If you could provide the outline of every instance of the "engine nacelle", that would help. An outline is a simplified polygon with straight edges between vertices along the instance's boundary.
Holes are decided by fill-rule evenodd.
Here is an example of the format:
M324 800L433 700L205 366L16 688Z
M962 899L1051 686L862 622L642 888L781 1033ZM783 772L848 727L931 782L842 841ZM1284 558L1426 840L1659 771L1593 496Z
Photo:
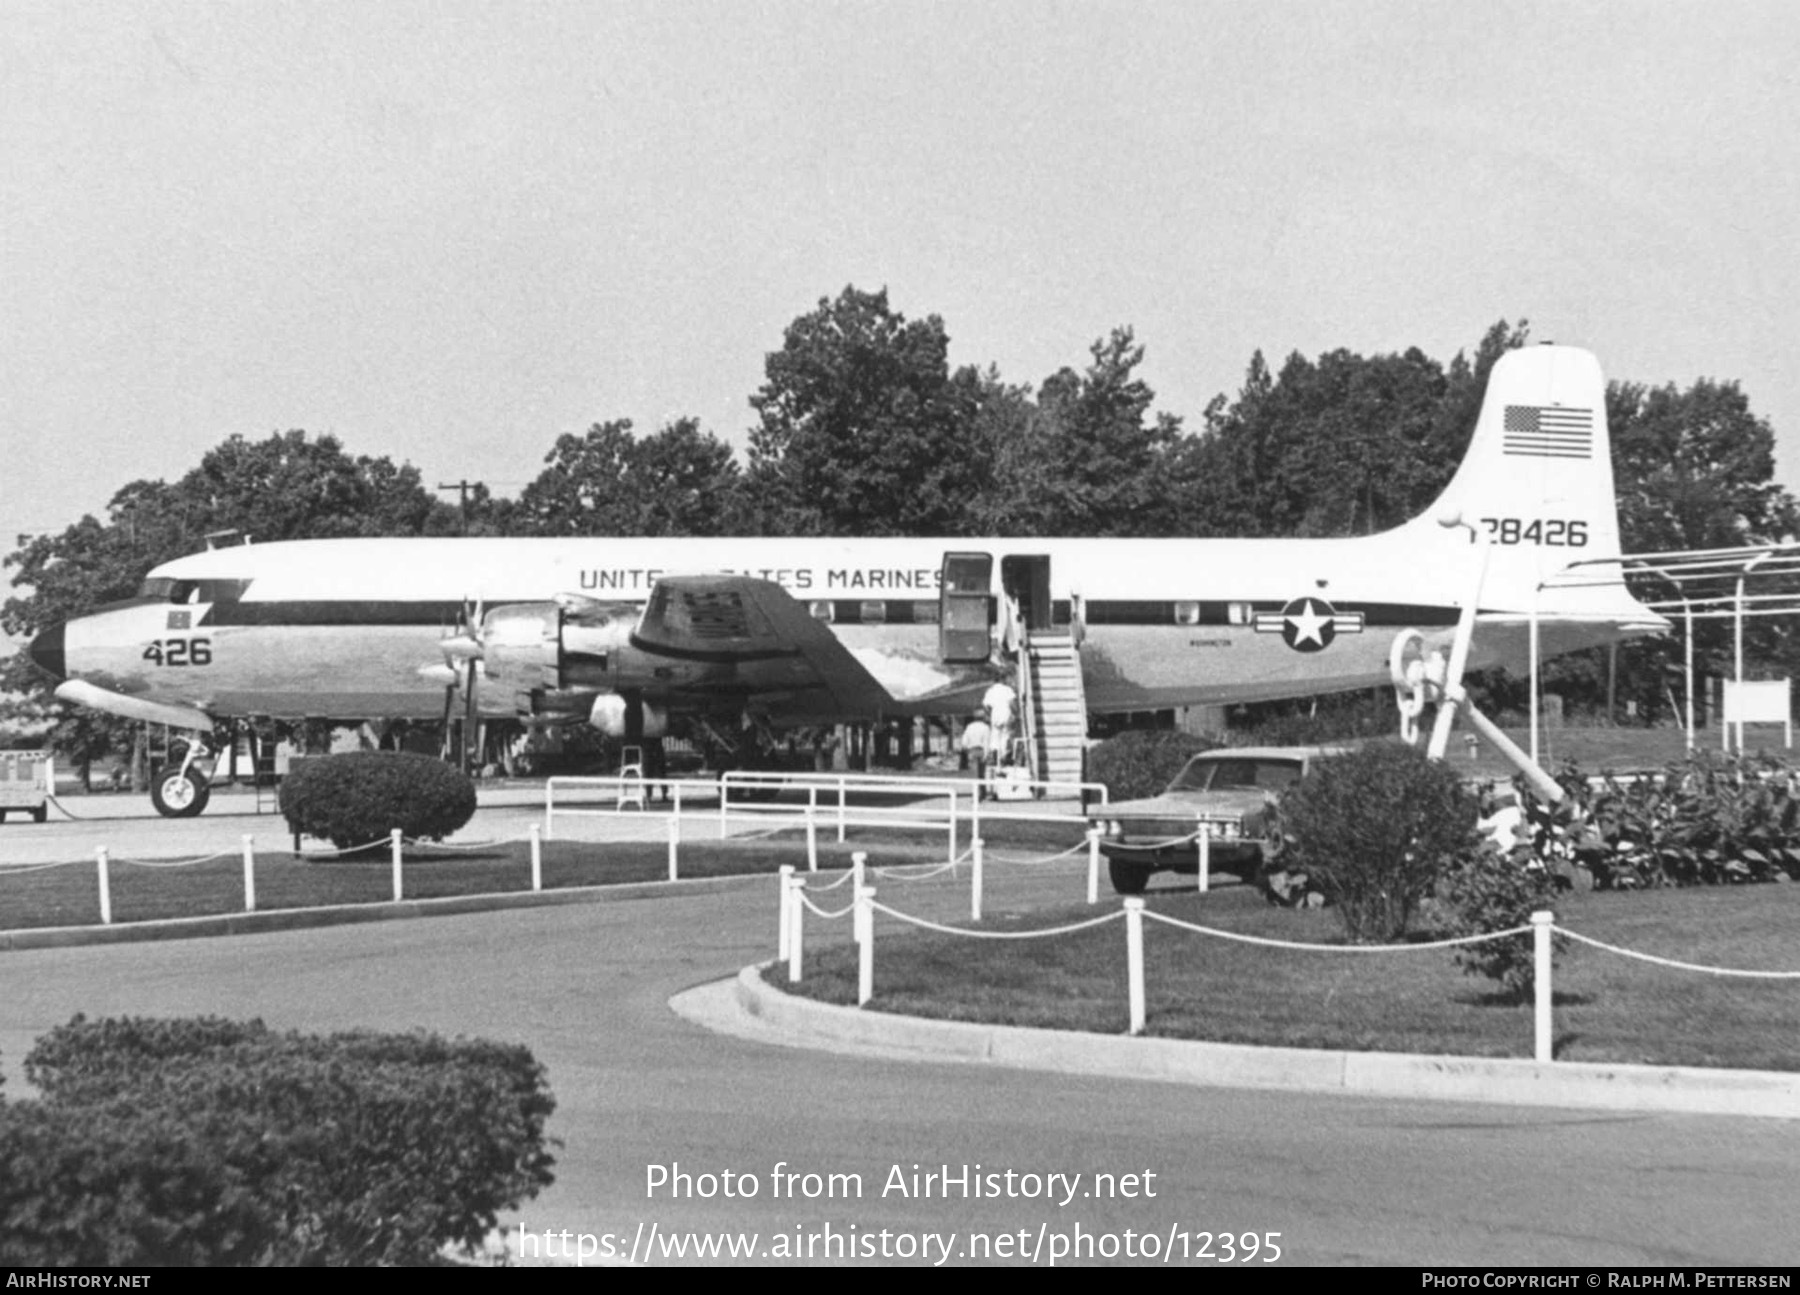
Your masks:
M514 604L492 610L483 618L480 637L483 672L487 681L521 696L540 690L556 690L562 686L562 609L554 603Z
M666 708L656 704L630 700L616 693L605 693L596 698L590 711L589 723L607 736L615 738L660 738L668 733L668 713Z

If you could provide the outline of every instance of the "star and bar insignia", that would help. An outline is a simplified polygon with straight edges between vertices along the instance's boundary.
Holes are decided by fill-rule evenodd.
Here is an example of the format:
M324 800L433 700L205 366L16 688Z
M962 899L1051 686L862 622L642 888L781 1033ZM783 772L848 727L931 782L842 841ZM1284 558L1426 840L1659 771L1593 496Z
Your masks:
M1288 647L1304 653L1319 652L1329 647L1338 633L1361 633L1364 627L1364 614L1360 612L1339 613L1324 599L1306 595L1288 602L1279 612L1259 612L1254 615L1253 626L1257 633L1279 633Z

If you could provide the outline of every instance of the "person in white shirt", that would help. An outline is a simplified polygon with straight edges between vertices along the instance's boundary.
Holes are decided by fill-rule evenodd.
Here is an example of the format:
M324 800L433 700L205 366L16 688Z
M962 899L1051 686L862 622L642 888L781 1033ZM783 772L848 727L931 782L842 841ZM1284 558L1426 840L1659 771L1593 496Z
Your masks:
M987 711L990 728L990 760L996 767L1004 762L1010 754L1013 717L1016 695L1015 690L1004 682L997 682L988 689L984 697L984 707Z
M964 767L973 766L977 783L984 784L991 740L989 726L983 716L984 711L977 711L964 727L961 739ZM984 789L977 795L985 795Z

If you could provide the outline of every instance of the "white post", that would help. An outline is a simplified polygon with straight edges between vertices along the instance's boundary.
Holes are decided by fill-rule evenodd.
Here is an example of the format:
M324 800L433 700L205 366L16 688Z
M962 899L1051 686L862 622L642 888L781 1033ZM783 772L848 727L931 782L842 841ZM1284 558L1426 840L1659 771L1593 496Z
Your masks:
M723 774L718 778L719 799L719 839L724 840L727 836L727 806L729 786L728 774Z
M859 885L856 891L854 921L859 952L858 1006L866 1005L872 996L873 951L872 908L876 890L872 888Z
M809 793L809 801L806 811L806 837L808 868L809 872L818 872L818 855L816 805L816 788Z
M790 908L791 899L790 894L794 881L794 865L783 864L779 868L778 949L777 960L785 960L789 954L791 917Z
M957 795L953 786L949 793L948 840L948 850L947 861L954 866L957 855Z
M1097 903L1100 854L1100 832L1098 828L1090 828L1087 833L1088 847L1087 903L1091 905Z
M553 839L553 816L554 812L553 791L554 779L547 779L545 786L545 817L543 833L545 839Z
M853 893L865 885L866 874L867 853L860 851L852 853Z
M971 920L979 921L982 915L983 869L983 842L981 837L976 836L971 841L972 861L971 890Z
M1206 823L1202 821L1199 825L1197 841L1197 854L1198 892L1203 894L1209 892L1210 878L1210 832Z
M789 929L788 957L790 983L800 983L802 976L804 910L804 879L794 878L790 891L792 908Z
M1128 974L1130 1022L1129 1031L1133 1036L1142 1033L1146 1021L1145 1004L1142 922L1144 902L1141 898L1129 897L1124 900L1128 949Z
M110 894L108 850L104 845L96 847L99 899L101 923L110 925L112 921Z
M1552 929L1555 915L1548 911L1537 911L1530 915L1534 938L1535 1040L1534 1053L1537 1063L1549 1063L1552 1059Z
M390 831L391 852L392 892L394 902L401 902L403 895L402 877L403 833L401 829L395 828Z
M673 881L678 880L678 855L680 835L680 823L678 818L672 815L668 820L668 880Z
M542 890L542 835L538 824L534 823L529 826L531 882L531 889L535 892Z
M838 808L837 839L840 844L846 842L846 820L847 778L840 776L838 780Z
M245 834L242 838L242 850L245 912L255 912L254 855L253 835Z

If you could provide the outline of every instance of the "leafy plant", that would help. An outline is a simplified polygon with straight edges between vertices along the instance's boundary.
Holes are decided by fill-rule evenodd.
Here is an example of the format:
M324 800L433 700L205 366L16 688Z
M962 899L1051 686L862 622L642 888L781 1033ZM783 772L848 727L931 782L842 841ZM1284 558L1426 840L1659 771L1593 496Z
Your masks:
M0 1110L0 1260L48 1263L19 1238L41 1233L54 1239L60 1262L109 1263L415 1264L429 1262L447 1242L473 1248L495 1226L498 1210L515 1208L553 1180L544 1124L554 1107L542 1068L523 1047L423 1035L274 1033L255 1020L88 1020L79 1017L44 1037L26 1060L26 1072L45 1099Z
M1553 910L1554 898L1565 881L1533 857L1529 845L1522 844L1506 852L1487 842L1483 848L1458 859L1446 872L1438 893L1451 913L1450 930L1453 935L1478 935L1508 930L1528 924L1532 913ZM1535 984L1535 935L1526 933L1457 947L1455 961L1468 974L1485 976L1498 982L1505 996L1516 1002L1530 998ZM1553 937L1553 953L1565 950L1569 941L1560 935Z
M395 827L407 837L439 840L466 825L477 809L474 783L465 775L433 758L415 754L356 752L309 761L296 768L282 783L280 797L282 811L293 833L328 839L340 850L385 841Z
M1315 762L1305 778L1288 789L1278 804L1279 825L1286 845L1280 860L1286 871L1303 873L1336 906L1350 937L1358 942L1391 940L1403 935L1416 909L1445 870L1465 860L1480 848L1476 800L1451 769L1404 744L1385 742Z
M1527 819L1535 855L1549 865L1568 864L1587 869L1597 890L1777 881L1800 877L1800 795L1796 794L1794 772L1775 757L1694 753L1658 774L1625 780L1609 774L1591 780L1569 765L1557 775L1567 800L1557 808L1528 804Z

